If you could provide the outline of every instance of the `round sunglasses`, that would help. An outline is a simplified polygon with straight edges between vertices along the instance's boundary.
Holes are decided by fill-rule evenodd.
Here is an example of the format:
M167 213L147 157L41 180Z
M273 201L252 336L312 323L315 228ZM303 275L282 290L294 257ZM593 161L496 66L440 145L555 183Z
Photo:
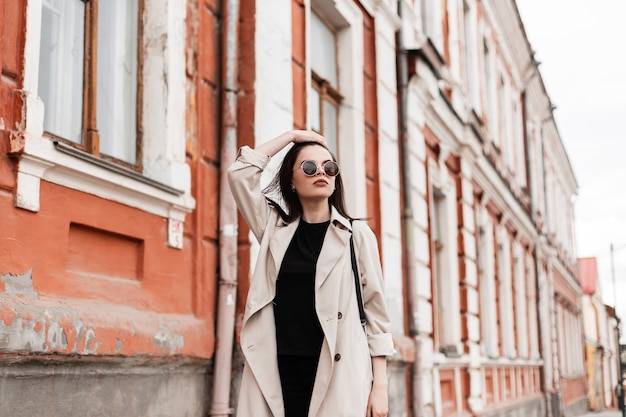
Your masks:
M305 160L301 163L300 167L303 173L307 176L315 176L317 173L319 168L316 162L311 160ZM326 161L321 167L325 175L331 177L336 177L339 173L339 167L337 163L333 161Z

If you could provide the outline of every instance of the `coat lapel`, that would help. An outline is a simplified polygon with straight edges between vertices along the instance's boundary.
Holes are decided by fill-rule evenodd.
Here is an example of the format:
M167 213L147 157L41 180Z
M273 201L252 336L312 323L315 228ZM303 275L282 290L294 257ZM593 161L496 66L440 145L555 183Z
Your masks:
M279 220L280 224L278 224L269 244L269 248L273 263L274 270L270 271L270 275L276 278L280 269L281 264L287 249L294 235L299 223L299 219L296 220L289 223L284 223L280 218Z
M322 286L339 260L343 257L348 246L351 233L351 228L348 220L339 215L333 207L331 214L331 222L328 230L326 234L316 267L316 291Z
M339 227L331 225L326 234L316 267L316 289L319 289L325 282L328 278L338 262L340 260L344 257L345 251L349 244L350 232Z

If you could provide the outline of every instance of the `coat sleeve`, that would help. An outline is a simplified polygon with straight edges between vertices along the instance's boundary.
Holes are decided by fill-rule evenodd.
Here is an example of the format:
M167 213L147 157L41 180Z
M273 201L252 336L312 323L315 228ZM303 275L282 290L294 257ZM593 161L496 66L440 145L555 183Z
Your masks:
M271 158L246 146L238 149L238 154L236 160L228 169L228 179L230 188L237 205L244 218L258 241L260 242L272 210L269 206L267 200L261 190L260 181L262 173Z
M366 319L367 323L366 327L370 356L392 356L394 352L392 337L390 333L390 319L387 311L383 279L376 236L368 226L361 222L354 222L355 243L357 254L359 271L363 292L363 300Z

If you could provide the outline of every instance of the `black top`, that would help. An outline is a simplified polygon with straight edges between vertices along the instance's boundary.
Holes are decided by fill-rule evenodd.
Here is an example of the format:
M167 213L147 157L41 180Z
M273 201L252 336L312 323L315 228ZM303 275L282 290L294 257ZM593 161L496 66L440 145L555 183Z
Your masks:
M315 309L315 277L316 265L330 221L312 224L301 220L287 249L281 265L276 284L276 295L274 299L274 313L276 328L277 349L279 355L309 356L319 357L323 338L323 333Z

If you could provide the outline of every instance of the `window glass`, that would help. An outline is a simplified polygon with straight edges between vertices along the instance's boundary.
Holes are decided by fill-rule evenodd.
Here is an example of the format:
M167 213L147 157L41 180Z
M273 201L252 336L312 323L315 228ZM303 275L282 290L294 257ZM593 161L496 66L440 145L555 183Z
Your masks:
M121 162L137 165L139 41L139 14L140 0L43 0L39 80L39 94L45 106L44 115L44 131L60 139L75 143L80 149L94 154L112 157Z
M334 103L329 101L325 101L324 106L324 136L330 149L333 154L337 155L337 108Z
M311 125L311 129L321 133L321 129L320 104L320 94L316 89L312 88L309 92L308 100L309 100L308 108L309 112L309 118Z
M43 0L40 51L39 94L45 106L44 121L44 130L48 132L76 143L82 143L82 124L83 68L85 33L85 2L78 0Z
M137 52L138 36L138 0L108 0L99 2L98 15L98 61L97 96L97 124L100 135L100 152L133 164L136 159L137 103L137 80L138 56Z
M343 98L338 85L337 48L336 34L333 28L319 15L312 11L311 16L311 88L309 94L308 104L309 108L309 121L311 128L317 131L325 137L331 151L338 157L338 124L340 105Z
M328 81L333 87L337 87L337 73L336 52L335 33L318 17L316 13L311 13L311 68L322 78Z

